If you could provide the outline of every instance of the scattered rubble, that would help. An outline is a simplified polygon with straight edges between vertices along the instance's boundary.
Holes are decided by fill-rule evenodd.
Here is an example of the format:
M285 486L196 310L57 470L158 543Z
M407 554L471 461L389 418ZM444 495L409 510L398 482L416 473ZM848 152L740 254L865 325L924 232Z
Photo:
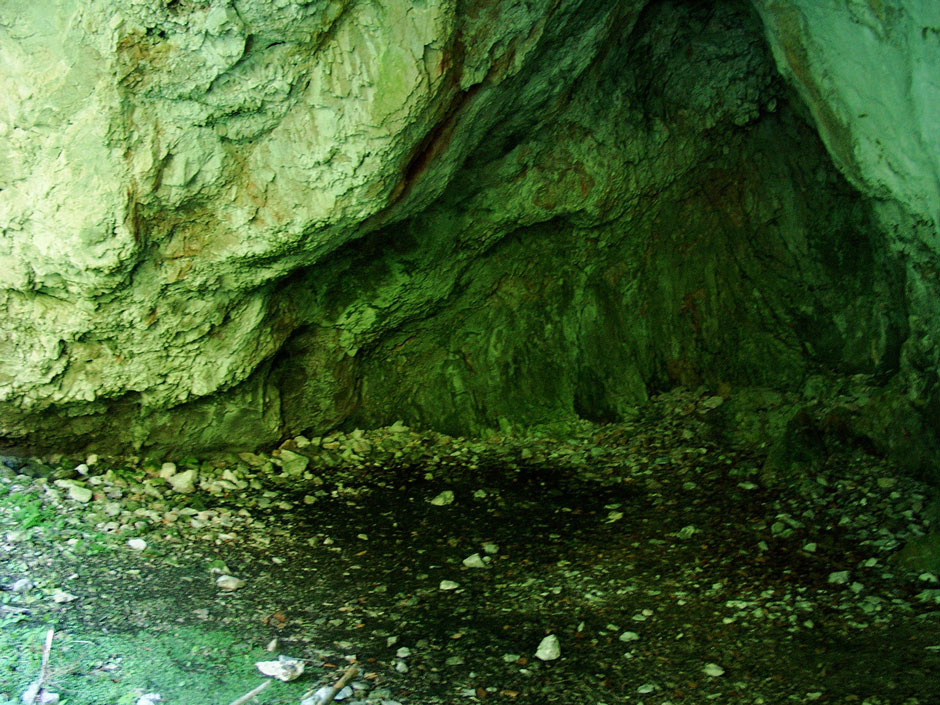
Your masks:
M0 545L9 557L32 551L73 567L75 554L88 545L121 545L124 565L109 585L116 595L129 580L178 592L178 576L162 566L193 563L186 590L208 590L199 606L183 612L196 622L223 618L275 648L329 649L334 662L356 653L371 660L370 677L344 684L333 699L354 704L481 702L493 695L519 703L565 703L584 698L551 694L554 673L585 677L584 695L613 702L624 692L679 705L714 697L754 705L797 699L825 701L849 693L866 703L867 684L892 665L876 658L870 673L805 680L770 677L805 644L868 644L870 649L899 633L898 663L916 663L935 677L940 672L939 591L936 569L905 566L901 549L936 532L937 505L929 489L858 448L832 454L786 486L765 477L761 452L720 443L704 420L721 405L716 397L679 392L658 398L631 422L607 426L580 424L534 430L528 437L495 436L470 441L409 429L400 423L388 428L291 439L270 453L221 454L210 458L0 458L0 488L9 498L0 513ZM108 602L106 593L86 590L111 578L105 569L89 578L95 555L50 580L36 558L28 574L0 574L8 611L56 609L58 620ZM905 698L880 703L927 704L910 680ZM313 703L327 691L319 687L306 696ZM42 517L56 516L54 530Z

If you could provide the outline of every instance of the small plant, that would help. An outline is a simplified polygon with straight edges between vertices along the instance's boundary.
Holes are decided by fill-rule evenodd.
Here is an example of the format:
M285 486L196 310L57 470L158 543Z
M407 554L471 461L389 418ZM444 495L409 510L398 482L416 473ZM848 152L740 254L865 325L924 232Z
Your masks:
M30 529L44 524L53 519L54 515L44 505L40 497L23 494L11 494L7 497L14 503L12 507L12 517L21 529Z

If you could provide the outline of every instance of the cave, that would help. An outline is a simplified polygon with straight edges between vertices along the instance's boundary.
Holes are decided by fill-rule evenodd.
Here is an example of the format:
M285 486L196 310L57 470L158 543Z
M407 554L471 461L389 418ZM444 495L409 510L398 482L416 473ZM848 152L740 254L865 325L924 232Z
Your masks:
M940 601L938 369L940 225L940 7L927 0L459 0L303 2L299 0L39 1L0 7L0 422L0 518L10 558L0 568L21 641L45 618L123 653L119 624L138 628L174 679L181 659L248 658L265 634L317 663L354 663L359 673L337 702L669 702L810 702L928 703L940 678L940 647L929 639ZM197 649L179 657L161 638L179 576L206 607L175 618ZM151 607L136 603L114 551L137 573L155 572ZM23 693L23 661L0 662L0 701ZM188 687L242 693L207 665ZM257 701L321 703L327 695L269 689ZM680 646L649 648L646 621L658 622ZM297 607L307 599L344 610L332 619ZM75 703L120 697L84 684ZM56 583L74 565L85 596ZM53 692L41 643L39 693ZM681 610L650 606L664 599L697 615L683 631ZM777 666L756 645L763 639L785 653ZM268 609L262 625L226 613ZM20 575L45 561L44 578ZM815 674L805 684L782 668Z

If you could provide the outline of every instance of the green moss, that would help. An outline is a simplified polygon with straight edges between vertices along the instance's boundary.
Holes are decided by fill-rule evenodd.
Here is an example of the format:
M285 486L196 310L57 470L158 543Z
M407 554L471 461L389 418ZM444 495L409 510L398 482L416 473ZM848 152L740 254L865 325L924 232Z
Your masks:
M85 631L81 633L56 632L50 658L50 676L47 687L70 705L135 704L143 692L159 693L164 701L178 703L230 702L258 685L264 678L256 669L254 662L271 658L264 650L248 647L235 635L222 631L179 627L169 631L145 631L120 634ZM6 622L0 630L0 703L19 702L19 696L38 675L43 641L48 627ZM276 683L258 696L256 703L296 703L307 686L302 683Z

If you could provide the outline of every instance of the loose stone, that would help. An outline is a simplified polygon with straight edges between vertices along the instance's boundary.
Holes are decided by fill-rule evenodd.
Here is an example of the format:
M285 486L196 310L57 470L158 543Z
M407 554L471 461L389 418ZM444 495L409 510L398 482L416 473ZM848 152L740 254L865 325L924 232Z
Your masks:
M559 640L556 635L552 634L543 638L536 651L536 657L544 661L556 660L560 657L561 653Z
M430 503L435 506L446 506L452 504L455 498L452 490L445 490L430 500Z
M702 669L705 674L712 677L720 677L725 673L725 669L718 665L713 663L708 663Z
M228 575L223 575L216 580L216 584L221 590L232 591L239 589L245 584L244 580Z
M466 558L462 561L463 565L468 568L485 568L486 564L482 558L479 553L474 553Z

